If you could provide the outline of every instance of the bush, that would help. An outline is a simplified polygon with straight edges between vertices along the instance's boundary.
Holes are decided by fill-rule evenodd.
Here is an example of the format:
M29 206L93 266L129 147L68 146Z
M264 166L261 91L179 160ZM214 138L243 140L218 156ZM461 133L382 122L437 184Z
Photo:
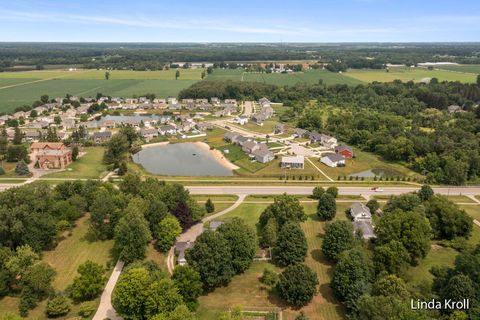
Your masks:
M90 317L96 310L96 305L95 301L90 301L80 304L80 309L78 313L80 317L86 318Z
M30 172L28 167L24 160L22 160L18 162L15 169L15 173L19 175L28 175Z
M67 298L63 296L57 296L52 299L49 299L47 305L46 309L46 313L48 317L57 317L62 316L67 314L70 310L71 309L70 304Z
M265 268L263 272L263 274L260 280L260 281L266 285L271 286L275 286L278 280L278 274L275 272L267 268Z
M209 198L208 198L205 204L205 208L208 214L209 213L213 213L215 211L215 207L211 199Z

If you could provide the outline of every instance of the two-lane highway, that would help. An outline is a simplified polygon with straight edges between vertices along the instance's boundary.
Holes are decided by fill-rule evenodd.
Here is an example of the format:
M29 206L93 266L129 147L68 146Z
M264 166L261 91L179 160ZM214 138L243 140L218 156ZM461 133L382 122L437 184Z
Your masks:
M307 195L312 193L314 186L291 186L287 185L283 186L241 186L228 185L224 186L187 186L186 188L189 190L191 194L206 194L211 195L234 194L251 194L274 195L286 193L288 194L301 195ZM404 187L380 187L380 191L373 190L372 187L361 187L354 186L350 187L338 187L339 191L339 194L348 195L362 195L366 196L379 195L396 195L416 191L421 187L412 187L408 186ZM480 195L480 187L433 187L434 193L446 195Z

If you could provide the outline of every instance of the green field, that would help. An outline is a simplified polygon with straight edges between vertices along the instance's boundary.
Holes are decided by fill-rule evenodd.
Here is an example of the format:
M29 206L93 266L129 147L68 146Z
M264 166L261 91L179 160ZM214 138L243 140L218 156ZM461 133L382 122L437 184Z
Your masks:
M63 71L43 71L9 72L0 73L0 111L5 112L11 111L16 107L26 104L30 105L42 95L46 94L52 97L64 97L67 93L79 96L95 96L97 92L113 96L129 97L152 93L160 97L177 96L178 92L201 79L201 69L180 69L180 79L175 80L175 70L161 71L110 71L110 80L104 80L105 71L101 70Z
M452 71L467 73L469 73L480 74L480 65L478 64L468 64L462 65L464 64L460 65L453 65L435 66L436 70L437 69Z
M260 82L282 86L287 85L294 85L297 83L306 83L311 84L318 83L320 79L326 84L330 85L339 84L344 84L353 85L360 84L363 82L338 73L334 73L324 70L310 70L303 72L283 74L279 73L249 73L236 69L235 70L229 69L217 69L211 74L207 76L207 80L226 80L247 81Z
M425 78L436 78L440 81L458 81L468 83L474 83L476 80L476 76L472 74L465 74L443 70L430 70L422 68L391 68L389 72L382 69L377 70L367 69L363 70L355 69L350 69L342 75L364 82L390 82L396 80L401 80L405 82L410 80L417 82Z

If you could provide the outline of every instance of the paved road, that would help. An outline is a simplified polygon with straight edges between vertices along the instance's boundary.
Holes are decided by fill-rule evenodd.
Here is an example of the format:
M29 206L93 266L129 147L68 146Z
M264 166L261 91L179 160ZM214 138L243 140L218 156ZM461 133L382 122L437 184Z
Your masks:
M185 187L190 191L191 194L213 194L211 195L228 194L246 195L253 194L263 194L272 195L286 193L291 194L302 195L311 194L313 190L313 186L292 186L288 185L284 186L237 186L228 185L224 186L189 186ZM380 195L397 195L410 192L417 191L420 187L381 187L382 192L376 192L369 187L361 187L354 186L350 187L338 187L340 194L349 195L361 195L365 196ZM435 193L446 195L480 195L480 187L435 187L433 189Z
M122 318L118 316L111 303L111 296L114 288L123 268L124 264L122 261L118 261L111 275L103 292L101 296L100 304L92 320L105 320L103 319L118 320Z

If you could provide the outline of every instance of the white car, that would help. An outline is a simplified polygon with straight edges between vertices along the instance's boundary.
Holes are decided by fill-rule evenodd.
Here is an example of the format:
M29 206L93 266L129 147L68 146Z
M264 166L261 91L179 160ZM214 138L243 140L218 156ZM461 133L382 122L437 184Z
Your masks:
M375 187L371 189L372 191L377 192L383 192L384 190L378 187Z

